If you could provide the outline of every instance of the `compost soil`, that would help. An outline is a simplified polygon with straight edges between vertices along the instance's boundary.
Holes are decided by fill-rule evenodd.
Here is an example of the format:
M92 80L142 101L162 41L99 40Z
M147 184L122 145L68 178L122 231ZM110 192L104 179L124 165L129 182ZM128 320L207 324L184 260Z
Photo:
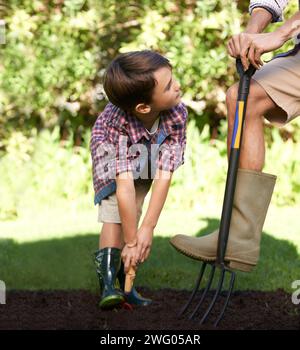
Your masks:
M208 305L209 299L205 302L199 314L192 320L187 319L196 305L192 305L186 315L178 317L178 312L190 295L189 291L169 289L155 290L140 288L139 291L145 296L153 299L153 303L146 307L135 307L132 311L122 308L104 311L98 308L99 296L83 290L67 291L8 291L5 304L0 305L0 329L20 329L25 330L32 329L49 330L47 329L64 330L84 329L95 330L191 330L214 329L213 323L225 299L225 295L221 296L211 316L204 325L199 325L200 315ZM300 306L292 303L291 295L281 289L273 292L251 291L234 292L224 318L219 325L218 329L242 330L255 329L287 329L300 330ZM209 297L213 296L212 292Z

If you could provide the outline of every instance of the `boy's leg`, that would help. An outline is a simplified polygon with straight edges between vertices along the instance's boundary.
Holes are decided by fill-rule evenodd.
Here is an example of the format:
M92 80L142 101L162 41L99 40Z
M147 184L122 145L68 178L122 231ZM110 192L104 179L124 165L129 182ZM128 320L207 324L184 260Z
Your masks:
M101 290L102 294L101 296L100 307L105 308L110 308L118 305L124 302L124 294L118 287L117 278L121 265L121 251L123 244L121 225L118 214L117 202L114 194L101 202L101 206L99 208L99 214L98 221L102 222L103 224L99 240L99 249L95 254L95 262Z
M99 239L99 249L102 249L108 247L112 247L116 248L121 249L123 248L124 244L121 225L120 223L110 223L104 222L102 228L101 233Z
M99 238L99 251L96 252L96 260L97 270L102 291L102 299L99 305L106 308L107 300L110 307L112 302L111 299L117 303L121 303L119 290L118 292L115 282L118 279L122 290L124 290L125 279L124 266L121 260L121 252L124 245L123 235L117 202L116 194L114 193L102 202L99 208L99 216L98 221L103 223L101 234ZM151 186L152 181L146 180L135 180L136 197L137 219L137 228L142 211L142 207L145 197ZM134 287L130 294L126 295L126 301L132 304L139 305L149 305L152 300L144 298L138 294ZM103 283L103 277L110 275L112 277L107 288L107 284ZM103 257L104 255L110 262L110 269L107 268L107 261ZM102 256L103 259L97 259L97 256Z
M117 248L122 249L124 245L124 241L121 223L117 205L117 200L115 194L112 194L108 199L103 202L101 210L99 210L99 221L103 222L101 233L99 239L99 249L107 247L113 247ZM137 228L142 212L142 207L146 196L151 186L152 180L143 180L139 179L135 181L136 200L137 218Z

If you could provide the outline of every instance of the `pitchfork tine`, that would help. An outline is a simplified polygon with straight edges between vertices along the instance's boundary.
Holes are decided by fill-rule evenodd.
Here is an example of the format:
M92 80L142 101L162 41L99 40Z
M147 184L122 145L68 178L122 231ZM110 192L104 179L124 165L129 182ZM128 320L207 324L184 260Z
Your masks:
M224 267L222 268L221 277L220 275L218 286L212 301L203 317L202 318L200 322L200 324L203 324L214 306L216 302L222 288L224 279L225 271Z
M232 274L231 275L230 284L227 295L223 308L217 320L215 321L214 326L217 327L219 323L223 317L223 316L225 312L234 286L235 278L236 275L235 272L231 271L227 271Z
M230 229L230 225L233 207L236 183L239 164L239 160L247 102L252 75L255 73L255 68L251 65L245 72L240 58L236 62L236 67L240 77L239 88L233 132L232 136L231 145L225 190L217 246L216 261L209 263L212 267L209 279L206 285L205 289L197 306L189 318L193 318L200 308L210 289L215 273L216 268L220 268L221 274L218 281L218 285L212 300L201 320L200 324L204 323L214 307L223 287L225 272L231 273L230 283L227 296L221 312L214 325L217 326L220 321L223 317L233 290L235 279L235 272L231 271L226 265L225 258ZM203 263L196 285L189 300L180 313L181 316L187 309L196 295L203 277L205 268L208 263Z
M200 308L209 290L214 277L215 271L215 265L212 265L212 266L209 279L206 285L205 290L204 290L200 300L197 306L189 318L190 319L192 319Z
M193 291L188 301L181 310L178 314L178 316L182 316L189 306L193 300L198 290L202 280L205 270L207 263L206 264L205 262L201 264L201 267L199 275L197 280Z

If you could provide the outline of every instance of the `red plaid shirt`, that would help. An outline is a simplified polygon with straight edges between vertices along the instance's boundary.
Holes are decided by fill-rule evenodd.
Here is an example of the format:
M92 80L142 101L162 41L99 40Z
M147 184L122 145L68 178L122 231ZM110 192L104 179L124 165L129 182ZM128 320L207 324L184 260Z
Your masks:
M145 178L145 168L148 169L147 177L151 171L150 177L154 178L156 169L159 169L172 172L184 163L184 152L186 144L186 135L187 113L186 107L181 103L169 110L160 113L160 120L157 132L153 135L149 135L140 120L133 115L120 109L111 103L108 103L103 111L98 117L92 130L90 146L93 169L93 182L95 194L94 203L102 203L100 201L116 191L116 176L123 172L132 172L135 178Z

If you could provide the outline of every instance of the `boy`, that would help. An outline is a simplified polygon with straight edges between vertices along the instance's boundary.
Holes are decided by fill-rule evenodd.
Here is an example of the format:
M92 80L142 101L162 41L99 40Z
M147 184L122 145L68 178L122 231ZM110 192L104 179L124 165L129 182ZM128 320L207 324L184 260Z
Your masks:
M90 144L93 166L93 181L95 193L95 204L99 204L99 214L98 221L103 223L99 244L99 250L94 254L102 295L99 307L108 308L126 302L137 305L149 305L152 300L144 298L133 288L129 294L124 293L125 274L131 266L135 268L146 260L150 253L154 230L167 196L172 174L176 168L184 162L183 156L186 143L187 110L180 100L180 86L172 75L172 66L168 60L156 52L145 50L122 54L112 61L106 72L104 80L104 89L110 102L106 106L93 127ZM142 223L138 229L144 199L153 182L152 191L149 205Z

